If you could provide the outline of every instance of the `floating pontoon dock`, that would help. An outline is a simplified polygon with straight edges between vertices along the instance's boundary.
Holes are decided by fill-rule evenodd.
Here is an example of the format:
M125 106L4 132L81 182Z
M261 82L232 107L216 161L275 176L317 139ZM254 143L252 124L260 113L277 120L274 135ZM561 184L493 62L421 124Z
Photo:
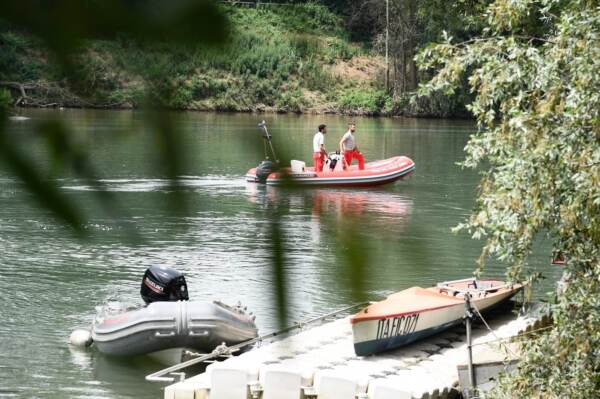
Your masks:
M298 333L275 342L265 343L239 356L231 357L224 361L211 363L204 373L166 387L164 393L164 399L237 399L289 399L311 398L326 399L357 399L450 398L459 396L457 366L467 361L467 346L464 327L458 327L425 340L397 350L368 357L357 357L354 352L349 316ZM485 317L490 329L482 324L475 324L472 335L472 351L474 360L483 357L503 360L507 355L505 343L509 339L532 329L540 313L537 307L518 317L508 312L493 318Z

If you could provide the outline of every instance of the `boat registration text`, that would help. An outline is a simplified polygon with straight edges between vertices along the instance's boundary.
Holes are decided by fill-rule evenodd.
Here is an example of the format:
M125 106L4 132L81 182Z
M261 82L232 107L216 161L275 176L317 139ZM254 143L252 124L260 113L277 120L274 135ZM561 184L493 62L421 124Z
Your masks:
M416 329L419 317L418 313L414 314L379 320L378 323L376 339L381 339L413 333Z

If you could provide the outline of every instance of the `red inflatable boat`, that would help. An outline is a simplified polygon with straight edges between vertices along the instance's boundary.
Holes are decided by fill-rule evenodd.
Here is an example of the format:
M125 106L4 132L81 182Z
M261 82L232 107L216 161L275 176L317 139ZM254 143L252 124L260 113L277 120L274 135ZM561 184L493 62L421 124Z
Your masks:
M287 184L298 185L321 186L372 186L386 184L402 178L413 172L415 165L411 159L405 156L398 156L383 160L366 163L364 170L359 170L358 166L354 165L344 168L343 156L338 153L329 153L322 172L315 172L314 167L307 167L303 161L292 160L290 167L280 167L272 142L272 137L267 128L266 122L262 121L258 126L263 132L265 152L265 159L255 168L250 169L246 175L246 181L274 185L282 185Z
M353 165L344 170L340 161L332 170L329 161L325 166L323 172L315 172L313 167L307 167L302 161L292 161L291 167L281 169L276 172L261 174L260 167L249 169L246 175L246 180L250 182L264 183L268 185L274 185L291 184L317 186L373 186L389 183L405 177L414 171L415 165L411 159L405 156L398 156L390 158L366 163L364 170L359 170L357 165Z

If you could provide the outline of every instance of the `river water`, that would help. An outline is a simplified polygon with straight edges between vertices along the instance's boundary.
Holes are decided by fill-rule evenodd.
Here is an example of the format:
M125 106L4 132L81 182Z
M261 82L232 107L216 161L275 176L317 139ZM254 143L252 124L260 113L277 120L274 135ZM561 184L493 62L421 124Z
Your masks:
M375 189L313 189L267 188L244 182L244 173L260 160L260 132L255 126L263 117L268 123L278 146L299 159L310 160L313 134L318 123L327 123L326 146L332 150L345 130L347 118L336 116L245 115L200 113L170 113L187 154L182 193L189 206L187 214L173 213L168 206L174 195L165 178L153 144L154 136L138 112L65 110L61 111L27 110L28 121L10 123L8 132L42 168L52 168L42 139L34 133L35 124L59 117L67 122L81 146L88 149L91 159L106 188L115 195L116 205L109 210L99 205L94 186L66 171L54 181L85 214L86 240L57 222L49 212L41 208L6 168L0 166L0 268L2 272L0 340L0 397L47 398L161 398L163 386L145 382L143 376L163 367L145 358L122 360L107 358L95 352L74 350L66 342L73 328L90 326L95 306L114 299L138 303L141 277L146 267L159 263L175 267L186 275L191 299L218 300L233 304L240 301L256 314L261 333L279 327L272 260L271 222L278 221L284 242L285 290L289 322L301 320L352 304L361 298L374 299L414 285L428 286L440 281L471 276L482 244L463 234L453 234L449 230L465 218L473 206L478 178L476 172L463 170L455 163L463 158L463 148L475 127L471 121L357 118L357 142L368 161L404 153L416 162L416 170L410 179ZM547 250L534 256L533 267L549 271ZM488 276L503 276L503 266L492 261L486 270Z

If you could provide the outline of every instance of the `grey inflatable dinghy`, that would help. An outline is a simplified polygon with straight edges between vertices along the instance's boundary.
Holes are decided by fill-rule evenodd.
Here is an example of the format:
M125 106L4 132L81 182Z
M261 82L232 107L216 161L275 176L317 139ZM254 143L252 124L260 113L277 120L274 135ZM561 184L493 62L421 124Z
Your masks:
M239 307L233 308L219 302L183 301L174 302L154 302L143 308L131 309L119 303L110 303L100 308L93 325L92 336L94 344L101 353L120 356L133 356L176 348L187 348L203 353L209 353L220 344L224 343L229 346L257 337L257 331L253 316L248 315Z
M160 354L180 352L184 349L208 354L221 344L229 346L249 340L258 336L253 314L247 314L241 306L232 307L219 302L189 301L187 286L184 276L176 270L162 266L152 266L146 270L142 281L140 293L147 307L129 307L119 302L113 302L97 307L97 313L92 326L91 333L87 337L78 330L71 335L71 343L89 346L92 342L101 353L119 356L130 356L146 354Z

